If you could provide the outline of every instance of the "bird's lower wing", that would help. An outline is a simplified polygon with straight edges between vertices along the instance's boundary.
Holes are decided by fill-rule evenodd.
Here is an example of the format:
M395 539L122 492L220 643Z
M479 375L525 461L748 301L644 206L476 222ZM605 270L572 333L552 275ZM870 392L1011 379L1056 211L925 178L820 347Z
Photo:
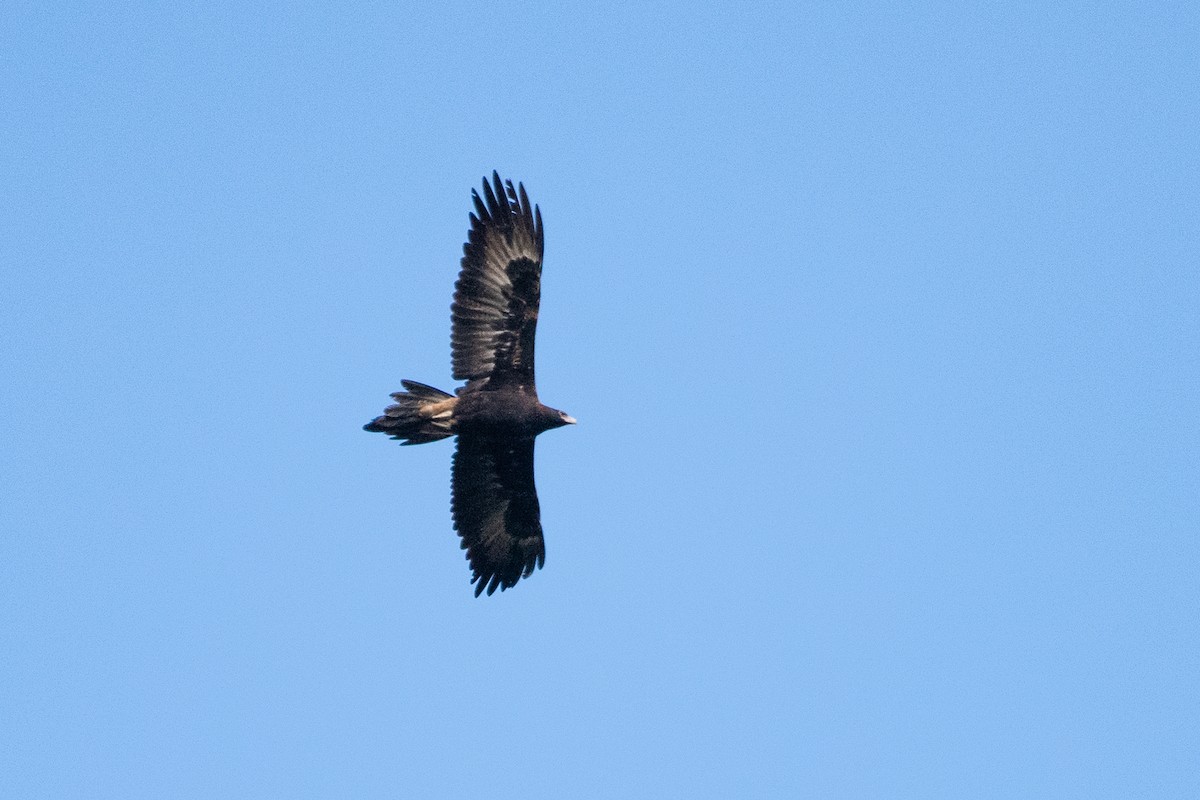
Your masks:
M459 435L452 470L452 508L455 526L472 569L476 596L485 591L490 595L497 589L509 588L544 564L545 552L533 470L534 438L503 438L472 435Z

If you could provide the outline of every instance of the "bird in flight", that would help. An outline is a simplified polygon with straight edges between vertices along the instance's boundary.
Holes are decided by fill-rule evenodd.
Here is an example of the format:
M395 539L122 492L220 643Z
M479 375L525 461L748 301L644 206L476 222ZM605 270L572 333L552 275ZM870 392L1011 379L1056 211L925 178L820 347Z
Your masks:
M453 379L467 382L452 395L416 381L401 380L404 391L390 395L396 402L363 428L368 431L384 433L408 446L457 436L451 479L453 520L472 570L476 596L509 588L544 564L545 550L533 469L535 436L577 420L539 402L534 373L534 345L540 298L540 281L544 245L540 208L531 205L523 185L503 182L495 171L490 184L484 177L482 194L472 189L474 208L451 308L451 358Z

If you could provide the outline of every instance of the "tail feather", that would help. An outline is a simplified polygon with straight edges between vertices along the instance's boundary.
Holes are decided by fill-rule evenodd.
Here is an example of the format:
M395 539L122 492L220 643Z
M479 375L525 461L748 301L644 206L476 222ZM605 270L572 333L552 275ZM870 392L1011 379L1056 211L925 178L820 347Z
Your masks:
M408 391L392 393L391 397L397 402L386 408L383 414L364 426L365 431L384 433L406 445L419 444L454 436L453 410L457 397L416 381L401 380L402 386Z

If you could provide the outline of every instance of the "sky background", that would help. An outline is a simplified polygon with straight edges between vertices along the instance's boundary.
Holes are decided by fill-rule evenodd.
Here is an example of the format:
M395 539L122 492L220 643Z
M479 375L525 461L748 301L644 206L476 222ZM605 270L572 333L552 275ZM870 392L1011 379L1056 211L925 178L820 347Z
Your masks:
M1192 798L1200 796L1200 315L1199 12L1193 4L660 4L524 4L5 4L0 26L0 788L3 798L726 798ZM581 420L538 439L536 470L548 547L546 568L504 594L475 599L449 515L450 442L407 448L360 430L407 377L449 389L449 309L473 188L494 169L524 183L545 217L546 254L537 359L541 399Z

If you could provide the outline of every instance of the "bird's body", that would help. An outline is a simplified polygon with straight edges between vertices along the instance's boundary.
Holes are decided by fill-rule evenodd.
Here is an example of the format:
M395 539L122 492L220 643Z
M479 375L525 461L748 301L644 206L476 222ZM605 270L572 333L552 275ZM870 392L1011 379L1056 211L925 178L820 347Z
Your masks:
M539 307L543 240L540 210L530 205L523 186L504 183L495 172L491 186L485 178L482 197L473 191L474 209L452 308L452 369L454 378L468 382L453 395L414 381L401 381L406 391L391 395L397 402L363 428L384 433L409 445L458 436L452 472L452 506L455 523L472 568L476 594L509 588L544 564L545 551L533 472L533 439L544 431L576 422L570 417L539 402L534 377L534 342Z
M560 412L541 404L535 392L519 388L486 391L464 391L458 399L454 411L456 432L464 434L479 433L516 437L533 437L544 431L566 424Z

